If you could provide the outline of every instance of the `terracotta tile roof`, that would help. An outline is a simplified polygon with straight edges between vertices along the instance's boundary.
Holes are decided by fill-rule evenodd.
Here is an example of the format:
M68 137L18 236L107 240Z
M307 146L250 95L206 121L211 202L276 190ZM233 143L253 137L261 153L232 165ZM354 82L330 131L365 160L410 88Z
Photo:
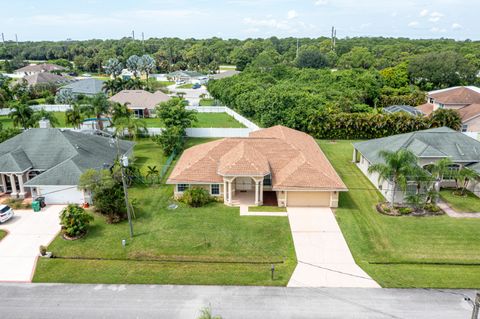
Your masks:
M462 122L465 122L475 117L480 116L480 103L475 103L477 104L472 104L464 107L457 110L460 115Z
M428 116L429 115L433 112L434 105L430 103L426 103L415 107L426 115Z
M172 172L167 182L171 184L182 183L192 184L197 183L223 183L223 175L230 174L234 176L255 175L267 175L270 171L272 178L272 186L274 190L303 189L311 189L346 190L346 187L314 139L310 136L304 133L281 126L274 127L253 132L248 138L227 138L195 146L184 151Z
M159 103L164 102L170 100L170 97L164 93L160 91L156 91L155 93L151 93L147 91L143 90L123 90L109 98L111 101L119 103L124 104L128 103L130 108L141 108L154 109Z
M61 71L66 70L66 68L58 65L52 64L45 63L41 64L31 64L16 70L14 71L19 73L22 72L38 72L36 73L42 72L46 72L57 71L57 70Z
M447 104L463 104L468 105L466 104L480 103L480 90L477 88L471 87L473 88L461 86L459 87L455 87L447 89L435 91L429 93L429 97L434 98L436 102Z

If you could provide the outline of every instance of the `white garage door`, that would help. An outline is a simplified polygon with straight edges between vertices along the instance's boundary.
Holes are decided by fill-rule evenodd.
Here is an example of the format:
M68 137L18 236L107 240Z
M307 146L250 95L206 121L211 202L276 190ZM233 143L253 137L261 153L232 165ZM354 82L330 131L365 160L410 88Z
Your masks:
M44 196L46 204L70 204L68 203L82 204L84 201L83 193L78 190L76 186L41 186L36 188L40 192L39 196Z
M330 207L330 198L331 192L303 192L299 191L297 192L293 192L289 191L287 195L287 206L294 207L300 207L319 206L323 206Z

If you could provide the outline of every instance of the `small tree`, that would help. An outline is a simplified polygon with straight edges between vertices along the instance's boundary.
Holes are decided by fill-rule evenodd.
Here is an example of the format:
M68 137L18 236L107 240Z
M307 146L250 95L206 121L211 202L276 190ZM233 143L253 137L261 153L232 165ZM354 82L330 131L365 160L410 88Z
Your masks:
M86 234L90 222L93 221L93 217L87 213L84 209L76 205L70 204L63 210L60 216L60 223L65 234L69 237L73 238L77 238L82 236Z
M171 154L175 151L179 152L183 149L184 145L184 133L177 127L171 127L163 130L161 134L153 137L152 140L161 146L163 153L167 156Z
M387 151L380 151L379 155L384 161L384 163L379 163L371 165L368 169L369 174L375 172L379 174L379 181L387 181L391 182L392 192L390 200L390 205L393 209L395 198L395 193L398 186L404 191L406 190L408 178L412 176L417 169L417 157L410 151L405 149L401 149L395 152Z
M110 58L106 63L105 67L105 72L109 75L110 75L114 78L115 78L121 74L123 67L122 63L116 58Z
M467 187L469 183L469 182L474 181L480 178L480 175L475 171L464 167L456 172L455 177L457 191L456 191L459 195L463 196Z

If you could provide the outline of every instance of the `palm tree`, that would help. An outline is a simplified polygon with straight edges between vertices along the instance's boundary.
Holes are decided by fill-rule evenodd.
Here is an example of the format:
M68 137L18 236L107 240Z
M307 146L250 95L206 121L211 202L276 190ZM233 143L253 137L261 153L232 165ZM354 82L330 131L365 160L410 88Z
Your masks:
M87 104L82 106L82 112L88 116L92 116L96 117L98 127L99 131L104 129L103 121L102 120L102 116L109 113L110 109L110 103L107 98L103 93L98 93L92 97L87 99Z
M14 127L16 127L20 126L24 129L27 129L34 126L35 125L34 120L34 115L35 111L29 106L25 104L18 104L14 106L13 106L9 116L12 119Z
M49 121L51 126L53 127L57 127L59 125L59 121L54 112L50 112L43 109L39 110L40 111L35 112L32 118L34 120L35 124L40 120L44 119Z
M475 171L471 169L463 167L459 170L456 173L455 179L456 183L457 191L457 193L460 188L460 195L463 196L468 185L470 181L473 181L479 179L480 175Z
M395 192L398 186L404 191L406 190L408 179L414 175L418 170L417 159L415 155L410 151L405 149L401 149L395 152L381 150L378 155L384 160L384 163L379 163L371 165L368 169L369 174L375 172L379 174L379 182L384 181L388 181L391 183L392 189L390 205L393 208L395 197Z
M81 107L78 103L74 103L76 104L73 104L71 109L70 109L65 112L66 122L67 125L71 125L75 128L79 129L82 122L82 116Z
M135 118L133 114L128 115L130 116L125 116L117 118L116 121L113 121L113 125L115 129L115 135L123 136L127 131L127 134L135 140L139 133L146 133L147 129L146 123L142 120Z
M435 186L436 191L439 191L445 174L449 173L449 167L454 163L448 158L444 158L440 160L429 166L428 169L432 175L432 176L435 180L436 181Z
M113 103L111 108L111 112L112 114L111 119L113 123L117 122L120 118L127 118L131 116L132 112L128 107L129 103L122 104L120 103Z

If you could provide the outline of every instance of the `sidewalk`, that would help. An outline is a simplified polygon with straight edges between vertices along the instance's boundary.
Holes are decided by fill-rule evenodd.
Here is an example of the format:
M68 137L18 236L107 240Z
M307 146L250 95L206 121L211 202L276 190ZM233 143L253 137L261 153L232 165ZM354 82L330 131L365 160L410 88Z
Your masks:
M480 212L474 213L476 212L471 213L467 213L459 212L455 211L454 209L445 202L443 200L439 200L437 204L447 215L453 218L480 218Z

